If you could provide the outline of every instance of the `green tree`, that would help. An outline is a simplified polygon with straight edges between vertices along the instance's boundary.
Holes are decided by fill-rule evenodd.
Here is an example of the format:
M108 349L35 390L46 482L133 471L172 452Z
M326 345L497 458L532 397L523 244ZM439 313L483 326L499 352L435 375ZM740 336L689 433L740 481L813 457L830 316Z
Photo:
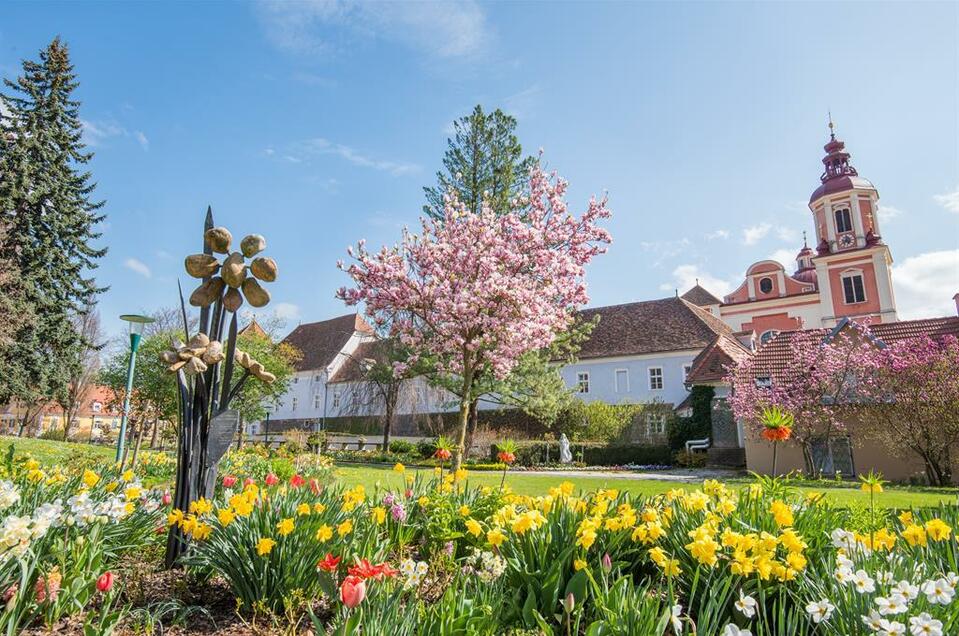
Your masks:
M95 247L103 202L91 199L95 186L85 166L93 158L82 143L78 101L72 97L78 83L65 45L57 38L39 54L39 61L24 60L22 75L14 81L3 80L8 92L0 95L4 113L0 120L0 214L6 235L0 246L0 259L12 264L20 279L23 303L29 308L36 321L18 329L9 345L0 347L0 404L14 398L28 404L63 399L80 356L77 352L88 346L74 324L75 315L84 313L101 291L90 274L106 250Z
M302 357L302 352L288 343L282 342L275 343L270 336L249 330L237 336L237 348L248 353L255 359L263 364L266 370L276 376L276 380L270 383L251 381L245 382L230 407L239 410L242 430L242 422L265 419L267 406L276 404L283 395L287 392L295 370L295 365Z
M533 156L523 158L523 150L515 133L516 119L498 109L486 114L478 104L471 114L453 122L454 132L443 158L444 171L437 172L437 186L424 188L427 203L423 208L425 213L436 218L443 218L444 196L452 189L456 191L462 203L475 214L485 200L496 213L504 213L509 209L513 200L522 195L528 179L529 169L537 162Z

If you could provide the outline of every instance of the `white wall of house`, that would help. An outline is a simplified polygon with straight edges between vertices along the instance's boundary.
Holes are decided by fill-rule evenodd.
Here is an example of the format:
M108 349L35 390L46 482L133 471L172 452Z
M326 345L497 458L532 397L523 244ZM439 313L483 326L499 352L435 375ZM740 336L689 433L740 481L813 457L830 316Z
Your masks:
M588 390L577 392L575 396L585 401L603 401L609 403L646 403L656 401L677 405L689 394L684 385L685 376L700 349L683 351L578 361L563 368L561 373L568 387L577 387L583 379L588 380Z

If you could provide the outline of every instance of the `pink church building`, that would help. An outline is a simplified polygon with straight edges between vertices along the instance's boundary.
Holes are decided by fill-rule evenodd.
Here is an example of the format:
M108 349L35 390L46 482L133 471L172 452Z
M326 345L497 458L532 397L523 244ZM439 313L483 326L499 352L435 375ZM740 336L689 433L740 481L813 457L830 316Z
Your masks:
M844 318L869 321L874 324L898 321L891 277L892 260L889 248L882 240L878 220L879 196L876 187L853 168L844 143L836 138L830 121L830 139L825 146L824 170L808 204L815 227L815 250L805 244L796 257L796 270L791 274L777 261L765 260L750 265L742 284L719 302L705 306L737 332L756 335L763 343L780 331L832 327Z

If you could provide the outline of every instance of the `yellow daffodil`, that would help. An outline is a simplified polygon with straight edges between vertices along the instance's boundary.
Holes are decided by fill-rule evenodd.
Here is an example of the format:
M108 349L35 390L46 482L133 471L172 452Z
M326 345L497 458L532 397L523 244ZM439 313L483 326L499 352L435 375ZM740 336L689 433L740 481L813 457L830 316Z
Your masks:
M276 542L270 538L260 538L257 544L257 552L259 556L264 556L270 554Z

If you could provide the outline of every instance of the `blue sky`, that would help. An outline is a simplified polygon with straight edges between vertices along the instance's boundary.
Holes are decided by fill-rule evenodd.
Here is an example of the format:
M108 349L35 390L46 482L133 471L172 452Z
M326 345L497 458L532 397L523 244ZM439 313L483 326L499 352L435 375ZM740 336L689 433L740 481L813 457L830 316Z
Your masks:
M954 312L951 297L959 288L959 35L959 3L568 3L424 4L266 1L250 3L6 3L0 11L0 74L10 77L57 33L68 42L82 85L79 92L99 195L107 201L103 242L111 248L97 275L111 289L99 303L107 328L120 330L117 314L174 305L184 255L198 250L204 209L211 203L217 220L238 235L264 233L281 269L281 280L270 286L276 308L293 325L346 313L332 292L347 280L334 266L348 244L364 236L373 245L396 242L403 224L414 225L423 203L422 186L433 184L452 120L479 103L515 114L521 141L530 153L542 147L549 165L570 180L571 207L582 211L590 194L609 191L614 245L588 271L592 305L663 297L699 278L718 295L737 285L750 262L772 256L792 262L804 230L813 230L805 201L818 184L829 109L861 175L877 184L885 211L879 223L896 262L893 279L902 316L913 317Z

